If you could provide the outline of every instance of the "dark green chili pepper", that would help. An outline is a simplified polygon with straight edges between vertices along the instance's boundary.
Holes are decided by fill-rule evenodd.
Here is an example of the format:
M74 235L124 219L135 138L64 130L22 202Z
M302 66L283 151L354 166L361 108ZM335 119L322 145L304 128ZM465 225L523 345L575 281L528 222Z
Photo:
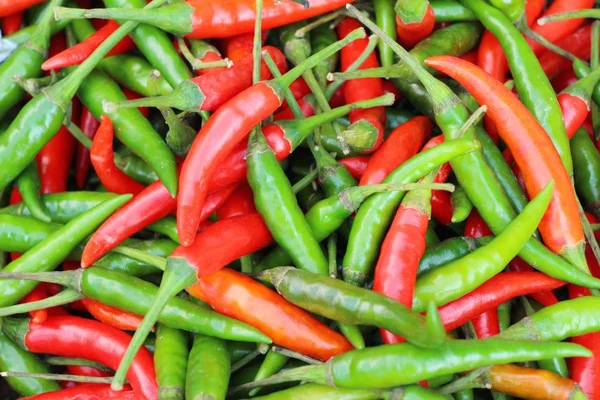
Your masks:
M463 221L467 218L471 211L473 207L465 192L460 185L456 185L454 192L451 195L451 203L453 208L453 212L451 220L452 223L458 223Z
M377 25L390 37L395 40L397 35L396 30L396 14L394 10L394 0L374 0L374 8ZM391 48L381 40L378 44L379 48L380 62L383 67L394 65L394 54Z
M336 321L356 325L372 325L386 329L405 338L409 341L425 347L435 347L444 342L446 334L435 306L431 303L426 317L414 313L407 307L381 294L370 290L357 287L337 279L315 274L291 267L280 267L260 273L257 278L273 285L280 294L289 301L306 310Z
M359 389L388 388L414 383L437 376L455 373L484 366L536 360L557 357L589 356L591 352L583 347L571 343L549 342L517 341L493 339L483 340L450 340L435 348L423 348L407 343L373 347L347 352L320 365L311 365L284 372L262 381L240 386L231 392L280 382L301 381L330 385L338 388Z
M438 268L453 261L457 260L474 251L478 248L487 244L493 239L490 235L476 239L468 237L457 237L448 239L426 250L419 263L418 272L418 276L421 276L428 272Z
M225 399L229 383L231 363L226 343L220 339L199 335L195 335L192 348L189 355L185 391L186 399L192 400L201 399L212 399L216 400Z
M155 27L145 24L139 24L130 34L137 47L154 67L159 70L171 87L175 87L182 82L191 78L192 74L186 64L177 52L172 42L166 33ZM109 8L144 8L147 3L143 0L107 0L103 2Z
M115 153L115 164L124 172L129 176L139 182L148 185L152 183L158 179L155 173L145 161L132 153L124 154L122 150L121 152ZM122 148L128 150L125 146Z
M510 69L521 100L547 132L555 146L569 175L573 173L573 167L568 138L562 118L562 113L554 91L535 54L521 33L502 12L481 0L460 0L462 4L472 10L480 21L499 41L507 57Z
M313 30L310 36L311 46L313 54L318 52L329 46L337 41L337 36L334 29L333 31L328 24L322 24ZM339 52L326 59L318 65L313 68L313 72L319 84L323 88L327 86L327 74L334 72L337 66L339 58Z
M98 205L85 213L77 217L58 230L54 232L30 250L4 268L2 272L38 272L51 271L61 263L75 247L97 228L105 219L132 197L131 195L122 195ZM36 286L36 282L15 280L1 280L0 285L0 306L7 306L15 304Z
M3 371L9 371L29 373L49 373L47 366L35 355L21 348L0 331L0 369ZM38 379L36 378L22 378L11 377L5 378L10 387L22 396L34 396L42 393L56 391L60 390L60 387L56 381Z
M600 218L600 155L593 142L585 129L580 128L575 134L571 140L571 151L573 156L575 188L580 196L584 207L598 218Z
M235 363L243 358L252 352L256 349L256 345L248 342L243 342L236 341L232 342L228 342L227 347L230 357L231 363Z
M50 31L53 20L53 7L58 6L62 3L62 0L52 0L39 25L37 25L30 38L24 43L6 60L0 66L0 112L0 119L15 105L24 97L25 92L12 78L19 76L23 79L39 77L41 70L41 65L47 56L50 40Z
M497 309L498 313L499 325L500 331L506 330L511 324L511 301L507 301L499 305Z
M474 400L474 394L473 389L463 389L453 393L454 400Z
M434 12L436 21L437 23L450 22L477 21L477 18L473 12L469 9L460 4L460 2L456 0L430 0L430 4Z
M23 202L30 211L33 217L45 222L50 222L50 218L46 213L40 199L40 179L37 167L37 163L35 160L29 164L18 177L16 181L16 185L22 197Z
M287 250L298 267L317 273L325 275L328 273L328 263L303 214L298 204L289 182L277 160L272 149L268 145L261 130L253 130L250 136L247 154L248 180L253 191L256 208L263 217L276 242Z
M344 166L336 161L322 146L316 145L310 136L307 140L311 151L316 162L318 171L318 177L319 183L326 197L330 197L338 194L344 189L351 187L356 186L358 183Z
M449 399L447 396L439 395L418 386L411 386L403 388L397 388L390 391L374 390L354 390L334 388L323 385L309 383L269 394L264 396L254 397L254 399L261 400L284 400L307 399L334 400L364 400L391 399L400 400L405 399L421 400L429 399L427 400ZM423 394L420 392L428 392Z
M309 209L315 205L315 204L324 199L324 195L321 189L316 185L308 185L301 190L296 193L297 201L301 209L305 211ZM301 181L304 177L304 176L293 174L291 176L291 182L297 183Z
M440 243L440 240L435 231L435 226L434 221L430 221L430 223L427 229L426 234L426 247L429 248L436 245Z
M158 290L157 286L149 282L117 272L95 267L90 268L59 272L24 274L18 274L26 279L56 283L78 292L87 298L101 302L107 305L139 315L145 315L148 311ZM271 343L270 339L258 330L244 323L215 312L208 308L190 302L179 297L172 297L160 314L158 321L163 324L173 328L231 340L264 343ZM0 274L9 275L3 270Z
M158 397L161 399L184 399L189 348L188 337L187 333L177 329L172 328L162 324L157 324L154 360L157 378L157 382L159 386Z
M156 222L147 226L146 229L166 236L176 243L180 243L177 231L176 225L176 221L174 216L168 216Z

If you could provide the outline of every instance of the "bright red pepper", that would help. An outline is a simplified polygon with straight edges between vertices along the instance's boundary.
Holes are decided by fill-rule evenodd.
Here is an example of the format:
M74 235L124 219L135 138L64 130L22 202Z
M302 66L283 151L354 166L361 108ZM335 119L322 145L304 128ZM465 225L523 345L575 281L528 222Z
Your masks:
M110 384L85 384L66 388L60 391L43 393L32 397L22 398L22 400L103 400L107 399L128 400L138 400L139 398L129 385L126 385L122 391L115 391L110 388Z
M76 149L75 158L75 178L77 186L80 190L84 187L89 171L91 165L90 154L90 150L78 142ZM99 123L86 107L83 106L80 121L80 125L81 129L87 137L93 139L94 136L99 126Z
M218 208L217 213L218 220L222 220L240 215L244 215L256 212L253 193L248 183L244 182L238 186L234 193Z
M82 301L88 311L94 318L103 323L121 330L130 331L135 331L141 322L143 317L137 315L129 312L118 309L90 299L84 298Z
M433 32L435 25L435 15L432 7L429 5L424 16L422 21L415 23L406 24L401 20L399 16L396 16L396 29L398 37L398 42L405 48L410 49L427 37Z
M106 377L111 376L109 373L93 367L77 365L67 365L66 368L69 374L76 375L84 376L99 377Z
M591 25L587 24L576 31L572 34L565 37L556 43L561 48L579 58L585 60L589 60L591 51ZM565 58L551 50L547 50L539 56L539 62L548 78L552 79L560 73L571 69L572 65L572 61Z
M3 17L1 23L2 34L5 36L11 35L11 34L16 32L21 29L23 14L22 12L16 12L16 13Z
M578 78L572 70L566 70L553 78L551 82L552 86L556 93L560 92L578 81Z
M309 117L315 115L315 103L313 94L309 94L296 100L304 117ZM287 120L291 120L295 119L293 112L289 107L282 107L279 111L274 114L274 121Z
M0 3L0 17L6 17L11 15L25 10L32 6L37 4L43 2L43 0L2 0Z
M370 159L370 156L353 156L355 157L350 157L339 160L339 163L343 165L350 173L354 179L359 180L361 179L363 174L367 167L368 163Z
M533 293L529 294L529 296L541 304L545 306L550 306L554 304L558 303L558 300L552 291L542 291ZM533 268L519 257L515 257L509 264L509 269L512 271L524 273L533 272L534 270Z
M451 201L451 197L450 192L438 190L433 190L431 199L432 215L437 221L443 224L447 224L451 223L453 212L453 207ZM434 180L435 183L445 183L452 171L449 163L444 163L440 168ZM441 143L444 141L444 135L438 135L429 140L423 147L422 152Z

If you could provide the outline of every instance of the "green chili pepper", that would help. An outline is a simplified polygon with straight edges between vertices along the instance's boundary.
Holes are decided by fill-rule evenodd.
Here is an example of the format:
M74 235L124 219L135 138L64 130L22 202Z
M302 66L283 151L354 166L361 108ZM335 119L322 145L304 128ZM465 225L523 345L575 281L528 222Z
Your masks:
M39 22L35 22L35 23L29 26L25 27L14 33L10 35L5 36L2 38L3 42L9 43L17 49L31 39L34 34L35 30L38 28ZM71 21L64 19L66 20L52 21L50 28L50 35L53 35L63 30ZM74 6L69 1L64 5L70 6Z
M507 301L499 305L497 309L498 313L499 325L500 331L506 330L511 324L511 301Z
M53 7L58 6L62 3L62 0L52 0L40 23L36 27L28 40L24 43L6 60L0 66L0 92L2 95L0 98L0 119L16 104L24 97L25 92L12 78L16 76L25 79L38 77L41 72L41 65L46 58L50 42L51 26L53 22Z
M264 396L254 397L254 399L261 400L283 400L306 399L335 400L375 400L384 398L388 399L403 400L401 399L426 400L450 399L449 397L435 393L419 386L412 386L394 389L390 391L376 390L354 390L334 388L323 385L309 383L269 394Z
M288 357L280 353L276 352L271 349L267 354L264 359L254 377L253 381L258 381L269 377L279 372L285 365L289 359ZM256 388L249 392L250 396L255 396L261 388Z
M230 357L231 363L235 363L243 358L252 352L256 349L256 345L248 342L243 342L236 341L232 342L228 342L227 347Z
M467 218L471 211L473 207L465 192L460 185L457 185L454 191L451 196L451 203L453 208L453 212L451 220L452 223L458 223L463 221Z
M273 285L282 296L292 303L306 310L331 319L348 324L359 325L374 325L388 330L405 338L409 341L425 347L432 347L439 346L445 339L445 332L437 311L432 302L426 318L412 312L405 306L379 293L357 287L336 279L315 274L291 267L280 267L260 273L257 278Z
M312 53L315 54L320 51L329 46L337 41L337 36L334 30L329 27L328 24L323 24L314 29L310 37ZM323 88L327 86L327 74L334 72L337 66L339 58L339 53L336 53L329 57L313 68L313 72L319 84Z
M156 337L154 357L157 380L159 386L158 397L161 399L183 399L186 381L186 376L189 348L187 333L167 326L159 323L156 330Z
M488 244L457 260L424 275L416 282L413 306L413 310L421 313L432 300L437 305L442 305L456 299L473 290L498 273L517 255L536 229L543 216L550 201L554 186L553 181L543 189L508 226L505 230ZM471 267L477 264L477 268Z
M457 237L448 239L439 243L425 252L419 263L418 272L418 276L422 276L427 273L451 262L459 259L481 247L487 244L492 240L492 236L487 236L475 239L468 237Z
M158 179L155 173L145 161L132 153L126 154L123 151L115 153L115 164L124 172L129 176L139 182L147 185L152 183ZM129 150L125 146L123 149Z
M57 267L79 243L90 234L109 216L132 197L131 195L122 195L98 205L85 213L77 217L58 230L54 232L19 258L12 262L3 269L4 272L39 272L50 271ZM0 284L0 306L6 306L15 304L35 287L37 283L17 280L2 280Z
M517 22L524 16L525 10L525 0L485 0L489 3L496 8L502 11L503 14L513 23Z
M50 218L46 213L40 199L40 178L38 173L37 164L35 160L26 167L16 180L17 187L23 199L23 204L25 204L30 211L33 217L45 222L50 222Z
M394 10L394 0L375 0L373 5L374 5L376 21L379 27L390 37L395 40L396 38L396 14ZM388 45L381 41L379 41L379 46L380 60L383 67L394 65L394 54L392 50ZM427 4L427 1L422 2Z
M230 393L264 385L292 381L302 381L330 385L338 388L359 389L388 388L414 383L437 376L459 372L480 367L516 362L530 361L555 357L590 356L591 352L583 347L570 343L521 341L516 340L487 339L483 340L450 340L435 348L423 348L407 343L373 347L347 352L331 359L324 364L307 366L281 373L262 381L240 386Z
M450 22L477 21L476 15L469 9L460 4L460 2L456 0L430 0L430 4L434 12L436 21L437 23Z
M430 221L426 233L426 247L429 248L436 245L440 243L440 240L435 231L435 221Z
M310 136L307 140L311 151L316 162L318 171L318 178L320 186L323 190L326 197L330 197L338 194L343 190L350 187L356 186L358 183L344 166L336 161L322 146L316 145Z
M168 216L156 222L147 226L146 229L166 236L176 243L180 243L177 231L176 225L176 221L174 216Z
M574 176L575 184L575 188L581 197L583 205L586 209L597 217L600 217L600 155L593 142L585 129L580 128L576 133L571 140L571 150L573 158L575 172Z
M47 366L35 355L21 348L0 331L0 369L3 371L9 371L29 373L49 373ZM23 378L11 377L9 378L4 378L12 389L19 393L19 395L28 397L37 395L42 393L56 391L60 390L60 387L56 381L38 379L36 378Z
M192 400L199 399L211 399L218 400L226 398L230 375L231 363L226 343L222 340L200 335L195 335L192 348L189 355L185 389L186 399Z
M463 389L453 393L454 400L474 400L474 394L473 389Z

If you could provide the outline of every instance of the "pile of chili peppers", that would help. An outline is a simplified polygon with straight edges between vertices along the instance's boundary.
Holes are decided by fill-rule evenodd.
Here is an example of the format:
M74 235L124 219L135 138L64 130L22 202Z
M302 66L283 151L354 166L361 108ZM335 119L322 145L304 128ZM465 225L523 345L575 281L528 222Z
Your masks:
M593 0L102 0L17 0L0 2L0 399L163 399L433 399L600 399L600 37L600 11Z

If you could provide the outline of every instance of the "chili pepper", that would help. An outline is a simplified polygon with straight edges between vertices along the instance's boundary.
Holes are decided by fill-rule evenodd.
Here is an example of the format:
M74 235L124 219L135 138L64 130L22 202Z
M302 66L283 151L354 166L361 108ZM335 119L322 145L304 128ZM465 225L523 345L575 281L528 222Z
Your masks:
M302 367L278 374L268 379L250 384L239 386L236 390L245 389L275 383L301 380L311 383L325 384L339 388L358 389L389 388L405 384L410 384L437 376L459 372L469 368L556 357L566 357L582 354L586 356L590 354L585 348L569 343L520 341L513 341L496 339L476 340L450 340L435 348L421 348L408 343L374 347L351 351L331 359L327 363Z
M405 13L399 13L399 7L400 1L395 8L397 14L396 21L396 27L398 38L398 42L404 47L411 48L429 36L433 31L435 25L436 19L433 9L428 3L427 1L418 1L419 7L423 5L426 7L420 18L416 16L410 19L406 18Z
M20 0L15 2L6 2L0 5L0 17L6 17L11 15L25 10L32 6L42 2L38 0Z
M79 143L76 148L75 161L75 176L77 187L80 189L84 187L91 163L90 156L90 151L86 147ZM80 122L82 131L92 140L99 126L99 122L94 117L86 107L83 107Z
M451 222L453 210L452 211L451 197L449 193L445 191L432 191L431 202L431 214L437 221L443 224L448 224ZM446 181L451 173L451 168L449 163L444 163L439 169L434 180L437 183L442 183ZM429 140L423 147L421 151L423 151L442 143L444 139L443 135L439 135Z
M394 5L393 0L378 0L374 2L375 14L377 23L384 32L393 39L396 39L396 34ZM384 43L380 41L379 46L380 59L382 66L389 66L394 64L394 52Z
M489 243L493 239L489 236L485 236L480 238L475 239L468 237L458 237L447 239L432 247L427 249L419 261L418 272L418 277L430 271L438 268L450 262L458 259Z
M557 98L559 102L562 111L563 119L566 129L567 134L571 139L575 133L582 125L586 119L591 108L592 96L597 82L600 77L600 69L597 69L585 77L579 80L560 92Z
M21 257L8 265L2 270L8 272L48 271L53 269L66 258L70 251L104 220L108 216L129 199L131 196L123 195L107 201L97 206L66 224L65 226L53 233ZM0 302L3 306L14 304L35 287L35 283L29 282L5 280L0 285L3 294ZM45 263L40 263L39 259L44 259Z
M16 181L17 187L25 205L30 211L33 217L45 222L50 222L50 218L46 213L40 199L40 178L37 169L37 164L34 160L18 177Z
M158 324L156 332L156 343L154 355L154 361L157 377L157 381L159 386L158 393L159 398L176 399L183 399L186 380L186 373L188 365L188 356L190 347L187 333L177 329L172 328L162 324Z
M461 186L456 186L456 190L452 193L451 200L453 211L451 222L454 223L458 223L463 221L467 218L471 211L473 207L472 203L469 200L464 190Z
M575 187L582 198L582 202L585 208L597 217L600 216L600 193L597 182L600 177L600 154L584 129L579 129L571 141L571 145L575 169Z
M98 322L77 317L67 316L49 318L43 323L30 323L28 319L3 319L3 331L23 348L34 353L40 353L51 354L68 357L78 357L95 361L115 369L131 338L126 333ZM157 399L156 377L153 365L152 356L148 350L140 349L127 376L129 381L137 395L146 399Z
M350 345L343 336L331 330L317 320L308 313L288 302L279 295L248 277L235 271L226 268L212 274L203 276L201 280L187 289L189 294L206 302L218 312L243 321L259 329L270 337L276 344L321 360L326 360L335 355L340 354L351 349ZM249 314L248 307L251 303L253 312ZM294 326L290 331L290 324Z
M31 397L26 398L26 400L68 400L91 399L103 399L134 400L138 398L136 393L132 390L130 386L125 387L123 391L115 391L111 389L109 384L85 384L67 388L54 392L46 393Z
M264 396L254 397L255 399L264 400L291 400L301 398L318 398L322 400L347 399L358 400L372 400L384 398L388 396L399 400L412 398L417 399L421 399L440 400L448 398L437 393L432 392L419 386L410 386L393 389L389 391L379 390L370 390L366 389L362 390L333 388L328 386L317 384L308 383L275 392Z
M363 174L367 167L370 156L356 156L352 157L346 158L339 160L339 163L343 165L350 173L354 179L359 180L361 179Z
M26 92L13 80L13 76L19 76L24 79L38 77L41 71L40 68L41 64L45 58L49 47L51 25L53 21L51 8L60 4L62 0L54 0L40 22L34 29L32 33L0 67L0 91L2 95L0 102L0 118L22 99ZM0 15L2 12L2 6L0 6ZM9 5L5 3L4 8ZM6 13L3 15L8 15L11 13Z
M109 19L104 26L94 33L85 38L77 37L82 42L47 59L42 65L42 70L55 70L79 64L85 60L88 56L92 54L95 49L119 28L119 24ZM126 36L109 51L105 56L108 57L128 52L129 51L135 49L135 44L129 36ZM76 28L75 32L77 36Z
M199 335L195 335L192 347L189 356L185 390L187 398L198 398L207 397L215 399L225 399L229 381L231 367L231 363L226 343L219 339Z
M121 330L135 331L139 325L142 319L142 317L104 304L90 299L83 298L82 301L86 309L94 318L103 323L114 327Z
M428 347L435 347L444 341L445 335L440 330L440 323L436 316L435 307L429 309L430 313L427 320L415 314L411 313L409 308L378 293L359 288L336 279L289 267L281 267L261 272L257 279L273 284L278 292L284 296L287 300L311 312L348 324L361 324L374 325L389 330L393 333L401 335L411 342ZM423 335L423 331L427 331L427 335Z
M206 197L209 179L214 175L217 165L223 161L227 155L248 133L253 126L272 113L281 105L283 89L296 79L307 69L317 64L323 59L357 38L365 37L362 29L311 57L281 77L272 80L267 83L261 82L238 94L227 103L227 107L222 107L213 114L207 123L203 126L182 166L180 178L181 186L177 201L177 212L178 230L182 244L187 245L191 244L199 222L199 215ZM235 126L231 124L232 119L236 121Z
M584 62L577 61L573 63L573 69L577 78L582 79L588 76L591 72L591 71ZM592 94L593 101L597 104L600 99L600 88L594 87Z
M471 21L475 21L478 19L471 10L461 5L459 1L451 0L430 0L430 6L432 7L435 17L436 23Z
M7 43L13 46L15 49L22 45L29 40L32 36L40 21L32 21L34 24L24 27L18 31L10 35L3 36L3 40ZM64 29L68 25L70 21L66 20L52 22L50 28L50 35L54 34ZM72 3L67 2L68 6Z
M194 39L215 38L224 38L253 32L256 15L254 2L249 0L241 0L232 5L224 6L218 2L212 3L200 2L196 0L191 0L156 9L153 12L114 8L110 10L100 9L83 10L75 9L60 9L57 13L57 19L68 18L93 18L112 19L136 21L155 26L165 31L176 35ZM303 20L329 12L346 4L352 0L310 0L308 9L296 3L279 4L273 0L264 1L263 8L262 29L267 30Z
M493 309L503 303L518 296L527 295L537 292L556 289L565 283L537 272L502 272L481 285L473 291L439 308L439 312L446 331L452 330L474 318L483 312Z
M91 162L102 184L106 187L108 191L122 194L129 193L136 195L145 189L145 187L125 174L115 165L112 146L113 144L113 126L111 121L107 115L101 115L101 123L95 135L91 150Z
M9 370L17 372L36 373L49 373L48 368L37 356L20 348L17 344L7 337L4 333L0 332L0 368L4 371ZM5 379L11 388L23 396L33 396L42 393L60 390L60 386L55 381L32 378L23 378L11 377Z
M82 254L81 261L84 268L94 263L106 253L140 230L172 213L176 206L176 200L167 191L161 182L155 182L147 187L124 206L121 211L110 216L94 233L86 245ZM232 184L224 188L209 194L200 218L203 222L234 192L237 184Z
M195 39L188 40L190 47L190 51L193 56L201 63L212 63L220 61L224 61L220 53L217 48L207 42L203 40ZM223 68L209 68L197 70L197 74L202 75L211 71L218 70L223 70Z
M324 49L335 42L337 38L335 31L325 24L314 29L314 30L310 36L310 41L312 52L316 53ZM327 75L335 71L339 60L339 55L336 53L323 61L313 68L313 72L316 79L320 86L324 88L328 84ZM297 96L297 93L293 89L294 83L289 88L296 99L303 97L304 96ZM308 89L305 95L310 92ZM302 81L298 80L298 82L304 82Z
M21 29L23 14L22 12L16 12L16 13L8 15L2 18L1 25L2 32L3 36L9 35L16 32Z
M427 138L431 133L432 125L429 119L423 116L419 116L412 119L396 128L386 139L380 147L371 157L365 171L360 180L360 185L373 184L379 183L386 178L389 173L418 152Z
M377 133L377 138L375 143L372 148L377 149L383 140L386 120L385 107L376 107L371 109L353 111L349 115L351 124L348 128L350 131L354 127L361 127ZM346 103L350 103L362 100L371 99L383 95L383 91L382 80L377 78L370 79L356 79L345 82L343 88ZM368 39L364 38L355 41L341 49L341 55L340 55L342 71L346 71L350 66L368 45ZM346 17L336 28L339 38L343 39L356 29L361 27L360 23L352 18ZM379 63L375 54L371 53L366 59L358 68L359 70L379 67Z
M288 357L280 353L274 351L271 348L267 353L262 363L254 376L252 381L256 381L264 379L269 377L281 371L284 366L288 363L289 359ZM254 397L260 390L260 388L257 388L250 391L249 395Z
M256 209L254 204L252 188L246 183L242 183L237 188L233 194L217 209L217 216L219 220L230 218L235 216L248 214L256 212Z
M556 44L576 57L585 60L589 60L590 56L591 38L591 25L588 24L583 26L576 31L560 40ZM539 62L547 76L551 79L560 73L571 68L573 62L551 50L547 50L539 56Z
M549 306L557 303L558 301L556 297L552 291L545 291L543 292L538 292L530 294L529 296L541 304L545 306ZM510 262L509 267L510 271L523 272L530 272L535 271L530 265L523 261L520 257L516 257Z
M114 271L108 271L102 268L93 267L83 270L65 271L52 273L19 275L27 278L53 282L81 292L85 297L108 306L113 307L138 315L146 314L157 292L157 287L149 282ZM159 322L173 328L218 337L223 339L264 343L269 343L270 339L257 330L243 323L194 304L178 297L171 298L167 305L160 315Z
M467 293L500 272L517 253L535 230L549 204L554 186L551 182L523 211L505 230L487 245L474 251L460 259L447 264L443 267L432 271L420 278L417 282L413 304L413 309L417 311L423 311L426 305L432 301L439 305L443 305ZM475 270L468 268L474 260L480 267ZM448 281L449 274L462 279ZM440 283L443 279L444 284L442 289ZM522 232L524 236L519 236Z
M115 109L128 108L136 108L141 106L154 107L174 107L182 110L193 111L203 110L212 111L216 110L239 93L252 85L252 69L253 59L250 55L234 63L232 67L219 71L213 71L198 77L185 81L175 88L171 93L161 96L119 102L115 104ZM280 69L285 70L285 57L279 50L270 46L262 49L269 52L276 61ZM271 75L264 63L261 67L261 78L268 79Z

